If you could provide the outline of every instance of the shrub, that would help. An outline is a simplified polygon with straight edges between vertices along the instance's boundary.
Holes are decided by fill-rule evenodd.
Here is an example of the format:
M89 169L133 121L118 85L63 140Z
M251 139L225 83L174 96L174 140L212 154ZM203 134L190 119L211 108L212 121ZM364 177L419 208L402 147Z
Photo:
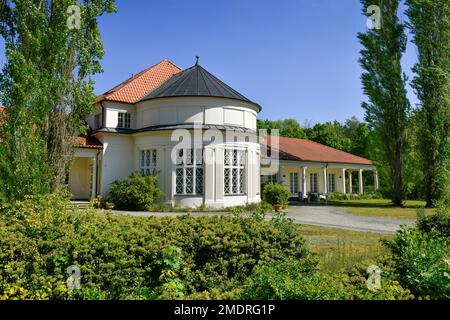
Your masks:
M356 193L351 194L333 193L329 193L328 196L328 200L334 201L343 200L363 200L378 199L382 199L383 197L381 193L377 192L367 192L363 194L354 194Z
M69 209L65 195L56 194L48 196L32 197L17 203L0 217L0 299L158 299L198 296L208 291L215 296L229 296L246 281L256 267L291 256L298 260L308 257L309 253L303 239L289 232L289 220L279 224L250 217L207 217L195 218L191 216L155 218L103 215L94 210ZM81 289L71 293L66 289L67 267L73 265L81 268Z
M284 186L280 184L269 183L264 186L263 193L263 200L268 203L272 205L284 205L288 204L289 196L290 198L290 193L288 189Z
M393 241L384 241L384 245L390 249L390 256L394 270L401 284L410 290L416 297L428 297L432 299L450 299L450 290L449 267L446 261L450 256L450 243L448 238L443 237L438 231L432 230L427 233L415 228L410 228L404 227L397 232Z
M351 292L352 299L359 300L409 300L414 299L414 297L409 290L404 288L397 280L392 279L392 269L381 260L380 267L381 271L380 278L380 289L373 291L369 290L367 286L367 280L369 276L367 271L369 266L367 263L359 263L354 265L352 269L347 275L348 277L343 280L346 286Z
M342 284L334 277L325 274L315 273L317 262L312 259L304 259L300 261L293 259L287 259L283 262L271 263L266 266L259 267L252 276L249 284L245 286L241 294L241 298L246 299L271 300L328 300L347 299L347 294Z
M108 195L107 201L114 204L117 209L128 210L145 210L150 211L156 203L163 196L163 192L157 187L157 176L153 175L145 176L139 173L135 173L128 177L122 180L116 181L111 184L111 189Z
M425 213L423 208L419 209L418 214L417 224L417 228L423 232L428 233L435 231L443 237L450 237L450 212L449 207L445 206L446 205L440 204L437 209L436 214L425 217Z

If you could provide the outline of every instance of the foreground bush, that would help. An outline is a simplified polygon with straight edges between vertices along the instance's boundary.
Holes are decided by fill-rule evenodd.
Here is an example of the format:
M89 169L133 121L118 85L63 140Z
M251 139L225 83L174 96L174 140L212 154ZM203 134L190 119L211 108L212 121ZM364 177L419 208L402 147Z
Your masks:
M269 183L264 186L262 194L263 198L264 201L272 205L280 205L284 206L288 204L289 196L290 198L290 193L288 189L284 186L280 184Z
M425 233L429 233L433 231L437 232L437 233L443 237L450 238L450 209L442 204L438 206L436 213L432 215L426 216L423 208L419 210L418 215L417 224L417 228L421 231Z
M450 299L450 268L446 260L450 259L450 243L448 237L443 237L441 233L433 228L428 232L424 232L417 228L409 228L405 227L397 232L394 241L384 241L385 246L390 249L390 257L395 273L401 284L408 288L417 297L436 299ZM421 228L425 228L422 224ZM428 223L424 225L428 226Z
M292 259L288 259L280 263L271 263L266 266L259 267L252 276L250 284L245 286L240 298L244 299L281 300L330 300L345 299L348 297L343 286L334 277L324 274L316 273L316 262L310 259L306 259L299 261Z
M163 196L163 192L158 188L156 175L152 175L144 176L139 173L135 173L130 176L122 180L115 181L111 184L111 188L107 198L107 201L114 204L117 209L126 210L136 210L141 211L143 210L150 211L157 202Z
M228 292L235 291L250 277L256 267L275 261L282 260L289 256L299 261L310 256L303 239L299 237L291 223L279 217L275 223L249 217L210 217L196 218L189 216L174 218L147 218L103 216L93 210L69 211L66 199L60 194L29 198L0 215L0 299L172 299L210 292L217 296L232 297ZM73 264L81 268L81 290L68 291L66 286L67 268Z

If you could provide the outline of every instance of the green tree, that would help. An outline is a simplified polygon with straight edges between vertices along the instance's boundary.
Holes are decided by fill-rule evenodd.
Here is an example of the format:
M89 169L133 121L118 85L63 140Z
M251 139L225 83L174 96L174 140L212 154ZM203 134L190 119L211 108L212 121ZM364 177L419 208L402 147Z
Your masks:
M392 200L394 204L401 205L404 197L404 182L403 178L404 170L404 157L407 151L407 140L406 136L410 106L405 88L406 76L402 73L401 58L406 48L407 39L404 31L405 27L399 20L397 14L399 0L361 0L364 15L370 16L367 12L368 7L372 5L378 5L381 10L381 29L371 28L365 33L360 33L358 37L363 47L359 61L364 71L361 77L364 91L369 100L362 105L366 112L366 120L375 131L379 138L382 155L389 168Z
M104 51L97 22L98 17L106 13L115 11L114 0L86 0L82 1L70 0L0 0L0 34L5 41L6 63L1 75L0 86L0 98L8 108L6 124L2 130L2 135L5 139L1 151L0 170L3 174L2 183L16 189L8 191L12 197L19 197L39 190L41 171L50 172L50 188L55 189L61 186L65 178L72 148L74 136L87 130L84 118L93 111L94 93L92 76L102 71L100 64ZM28 184L24 190L22 184L14 185L18 180Z
M302 139L306 138L306 134L304 129L300 125L297 120L293 119L285 119L273 121L267 119L265 120L258 120L258 129L264 129L268 130L268 134L271 134L271 129L275 129L279 130L279 135L283 137L295 138Z
M313 127L307 130L308 138L314 141L331 147L342 151L351 152L352 146L352 140L344 135L344 129L342 125L337 121L332 122L327 122L323 124L317 124Z
M408 25L413 35L413 41L416 45L418 50L418 61L413 70L416 75L412 82L414 88L420 101L418 137L418 143L425 179L425 198L428 206L432 206L434 202L445 198L449 202L450 194L450 103L449 78L450 58L450 4L448 0L406 0L408 8L406 12L409 19Z

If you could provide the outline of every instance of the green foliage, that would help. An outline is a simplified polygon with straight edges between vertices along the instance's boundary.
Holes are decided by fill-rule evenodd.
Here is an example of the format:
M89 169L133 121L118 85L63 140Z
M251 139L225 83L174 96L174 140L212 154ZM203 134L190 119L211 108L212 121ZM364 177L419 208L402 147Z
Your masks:
M65 179L74 136L86 132L85 117L93 112L95 99L93 76L102 71L100 64L104 51L98 27L97 19L104 14L115 11L114 0L83 1L69 0L50 1L16 0L2 0L0 7L0 36L4 39L6 61L0 76L0 101L8 108L5 123L0 133L3 139L0 154L1 187L6 186L6 197L12 202L29 194L41 194L60 187ZM68 8L72 5L77 5L80 10L80 28L68 28L68 21L71 17L68 13Z
M356 194L351 194L333 193L329 193L328 196L328 200L332 201L335 200L358 200L379 199L383 199L382 195L378 192L370 192L372 193Z
M436 299L450 299L450 269L445 260L448 260L450 256L450 245L449 238L442 237L438 232L433 230L428 233L423 232L416 228L411 228L403 227L396 235L394 241L384 241L384 245L390 250L390 256L394 270L401 284L407 288L418 297Z
M126 210L133 210L142 211L144 210L151 211L154 206L157 202L163 196L163 192L158 188L156 175L143 175L139 173L133 173L131 176L124 179L113 182L109 193L107 197L108 202L113 202L117 209Z
M279 135L285 137L295 138L302 139L306 138L307 136L304 129L300 125L297 120L293 119L285 119L281 120L273 121L267 119L262 121L258 119L258 129L265 129L269 135L272 134L272 130L278 130Z
M300 261L293 259L288 259L281 262L273 263L258 268L252 276L249 284L244 287L240 298L247 299L270 300L331 300L346 299L347 295L345 289L337 279L329 275L317 273L315 272L317 262L312 259L304 259Z
M289 190L284 186L280 184L269 183L264 186L262 194L263 200L268 203L272 205L287 205L289 200L290 194Z
M197 296L208 292L213 296L231 297L233 292L249 278L255 267L290 256L301 261L310 255L303 240L297 233L292 233L287 220L281 223L273 223L250 217L200 217L185 216L174 218L142 218L121 216L101 215L96 210L81 210L69 208L65 195L55 194L50 196L30 197L0 215L0 299L161 299ZM70 293L66 287L66 268L72 264L81 268L81 289Z
M425 180L425 196L428 206L434 205L434 201L444 199L450 202L450 192L449 188L450 172L450 94L449 86L450 78L450 3L446 0L406 0L407 9L406 14L409 18L408 25L413 36L413 41L417 47L418 53L418 61L413 69L415 75L412 84L420 101L418 128L418 143Z
M364 71L361 77L364 91L369 101L363 103L363 107L366 111L366 120L375 131L378 137L380 151L384 162L389 167L389 181L393 182L390 187L393 202L397 205L401 204L404 197L404 182L403 178L404 172L403 164L408 145L407 134L410 107L405 86L406 78L402 73L401 58L406 49L407 39L404 31L405 27L399 20L397 14L399 0L361 0L364 15L368 16L372 14L367 12L367 8L371 5L377 5L381 7L382 25L380 29L371 29L364 33L360 33L358 37L363 47L359 61Z
M425 233L437 232L439 234L443 237L450 238L450 210L448 206L444 204L440 204L437 209L436 213L433 215L425 216L424 209L419 209L417 223L417 228L421 231Z
M353 299L362 300L409 300L414 299L414 297L409 290L402 287L398 281L391 279L391 270L385 265L383 265L380 276L380 288L372 291L367 288L367 278L370 276L367 271L370 265L366 263L358 263L349 271L347 277L343 280L347 288L351 290Z
M350 138L344 135L344 128L339 122L336 121L332 122L327 122L323 124L317 124L313 127L308 130L308 138L316 142L341 150L348 152L352 152L352 142Z

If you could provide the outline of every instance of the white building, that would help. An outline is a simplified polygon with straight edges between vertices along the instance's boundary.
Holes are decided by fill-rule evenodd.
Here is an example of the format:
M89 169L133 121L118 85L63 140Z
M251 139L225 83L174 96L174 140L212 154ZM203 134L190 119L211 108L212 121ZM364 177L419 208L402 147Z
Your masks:
M248 99L212 75L198 64L183 71L168 60L164 60L121 84L98 98L97 111L86 120L92 130L88 137L80 137L80 146L76 151L74 164L69 177L69 188L75 199L89 199L99 195L107 195L111 183L138 171L146 174L157 171L159 183L169 203L192 207L204 204L208 207L225 207L260 201L259 161L260 147L256 139L256 119L261 107Z
M157 171L160 188L165 192L167 202L172 205L195 207L202 205L218 208L260 202L260 176L264 182L277 181L286 185L294 196L311 193L326 194L330 192L352 193L351 175L353 171L359 175L359 192L363 193L362 176L364 170L376 170L371 161L306 140L280 138L279 145L269 145L269 149L280 151L280 161L268 165L260 162L261 148L256 138L256 118L262 107L248 99L212 75L198 64L183 71L167 59L130 78L98 98L95 113L88 117L87 122L91 129L88 137L79 137L79 146L75 152L74 163L69 176L69 189L76 200L92 199L99 195L106 196L112 182L128 176L134 172L150 173ZM376 177L374 184L377 189L378 182Z

